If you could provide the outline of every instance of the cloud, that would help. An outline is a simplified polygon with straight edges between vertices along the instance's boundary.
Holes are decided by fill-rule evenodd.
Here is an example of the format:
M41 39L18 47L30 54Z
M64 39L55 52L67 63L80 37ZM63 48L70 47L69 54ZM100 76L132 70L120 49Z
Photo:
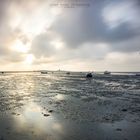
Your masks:
M28 36L24 34L22 30L20 28L16 27L13 28L12 23L15 18L16 14L14 12L16 8L17 11L15 12L19 12L21 14L21 18L23 16L21 11L19 7L22 7L23 5L23 1L21 1L18 3L16 3L20 1L13 0L1 0L0 3L0 38L0 60L1 64L6 63L4 64L9 64L14 63L23 62L26 57L27 54L20 52L17 51L16 48L20 48L17 43L17 45L15 49L13 47L14 42L16 42L16 40L20 40L22 43L26 45L29 41ZM30 2L28 4L30 4L31 0ZM26 3L27 4L27 0ZM25 4L25 1L24 2Z
M116 28L112 28L110 29L103 16L104 16L108 15L110 11L114 10L112 5L112 10L109 11L109 10L103 15L103 9L107 6L108 8L109 3L105 4L100 2L97 2L96 4L87 9L71 9L65 10L65 13L62 13L61 17L58 17L52 25L52 27L51 29L59 34L67 44L67 46L75 48L86 42L102 42L102 43L106 42L110 42L110 43L114 42L118 42L130 39L131 38L133 38L139 34L138 30L135 30L130 26L129 21L124 22L120 22ZM123 8L123 5L118 6L122 8ZM118 12L120 11L116 11L116 13ZM117 3L118 2L114 3L117 4ZM128 11L123 11L126 12ZM132 15L127 15L130 16Z
M137 37L127 40L112 44L112 48L111 46L110 51L117 52L129 53L132 52L132 53L135 52L139 52L140 50L140 45L139 47L140 40L140 36L137 36Z
M34 54L38 56L49 57L55 56L62 59L75 59L79 58L95 59L104 58L109 52L109 51L102 52L102 49L99 44L108 44L105 50L116 51L126 53L132 51L138 51L139 47L139 32L138 30L139 26L135 25L137 23L137 13L136 15L134 4L128 1L123 2L119 1L115 2L109 1L109 3L101 2L97 2L89 8L69 9L62 9L66 12L62 12L60 16L57 16L55 20L52 24L50 28L44 33L39 35L34 38L32 46ZM61 53L57 50L51 44L52 40L56 39L61 38L65 45L63 49L65 53ZM112 12L114 7L116 8L114 13L109 17L111 21L106 21L107 16ZM134 14L130 14L130 10L132 10ZM50 35L49 36L48 32L53 34ZM111 26L114 24L113 29ZM133 15L136 17L133 19ZM111 19L112 16L115 19ZM138 28L132 28L136 26ZM122 15L119 13L122 12Z
M47 33L43 33L38 35L33 39L31 49L32 47L31 51L34 55L35 54L36 57L42 57L40 56L45 57L50 57L54 55L54 50L55 52L53 45L52 47L51 41L52 39L51 34Z
M45 64L51 67L61 65L65 68L70 68L82 65L81 66L81 69L85 69L92 68L96 67L101 69L109 67L113 69L112 66L113 61L117 61L119 57L126 60L120 62L120 66L116 64L118 69L125 65L129 66L134 64L139 60L139 56L134 57L138 50L139 51L140 30L139 7L138 0L130 1L132 0L117 0L119 1L106 0L100 1L94 0L88 8L79 7L73 8L66 8L50 7L49 2L45 0L31 0L27 2L26 0L18 1L20 0L1 0L0 3L0 49L0 56L1 62L12 63L21 63L25 61L28 54L32 54L35 57L33 65L37 66L41 65L44 66ZM27 51L22 51L27 47ZM115 57L117 53L117 58L116 56L114 60L113 54ZM16 44L15 42L21 42ZM12 49L14 45L15 49ZM130 54L133 57L129 57ZM129 61L132 59L134 61Z

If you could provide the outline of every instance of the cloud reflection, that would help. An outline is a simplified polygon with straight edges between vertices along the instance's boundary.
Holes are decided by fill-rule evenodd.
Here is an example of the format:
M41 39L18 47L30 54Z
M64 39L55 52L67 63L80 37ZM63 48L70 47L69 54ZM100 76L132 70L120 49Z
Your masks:
M26 131L30 132L30 131L35 135L37 135L41 137L45 135L49 135L53 133L53 132L57 134L59 133L63 133L63 128L61 124L57 122L57 121L55 117L51 115L51 116L46 117L41 113L44 112L44 111L41 106L33 102L32 102L24 106L24 107L22 111L20 116L19 117L15 117L14 119L17 131L25 132ZM56 135L54 134L53 134L54 136Z

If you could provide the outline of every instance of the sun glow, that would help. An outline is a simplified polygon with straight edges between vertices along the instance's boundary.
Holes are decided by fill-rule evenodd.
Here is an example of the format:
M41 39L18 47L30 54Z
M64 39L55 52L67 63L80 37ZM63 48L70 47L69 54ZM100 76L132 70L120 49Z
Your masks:
M18 52L27 53L29 51L29 47L28 44L23 44L22 41L18 40L16 40L13 44L11 49Z
M34 56L32 54L28 54L25 60L25 64L32 64L34 60Z

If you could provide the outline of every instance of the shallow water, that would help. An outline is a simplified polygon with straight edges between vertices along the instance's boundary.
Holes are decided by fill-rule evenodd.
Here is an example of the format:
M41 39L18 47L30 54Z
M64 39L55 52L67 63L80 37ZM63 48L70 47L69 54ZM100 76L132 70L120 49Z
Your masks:
M122 140L139 140L140 136L139 132L140 128L140 77L132 75L111 75L95 74L93 79L85 79L85 73L71 73L70 75L58 72L45 74L33 73L6 73L0 75L0 140L70 140Z

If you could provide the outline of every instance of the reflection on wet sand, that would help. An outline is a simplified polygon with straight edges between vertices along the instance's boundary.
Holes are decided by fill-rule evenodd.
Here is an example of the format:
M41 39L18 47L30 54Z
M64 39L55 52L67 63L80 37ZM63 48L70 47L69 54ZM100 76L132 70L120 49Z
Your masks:
M53 133L57 134L58 133L63 133L63 129L60 123L58 123L56 119L51 115L48 117L47 118L43 116L43 113L45 113L45 110L44 110L38 105L33 102L30 103L26 105L24 106L23 106L19 113L20 113L20 115L12 114L8 114L8 117L1 118L0 122L0 124L3 119L5 121L3 125L5 127L5 131L4 128L2 128L0 129L3 129L3 133L4 134L0 133L4 139L9 139L9 137L13 140L17 139L21 139L21 140L25 138L28 140L29 139L43 139L41 140L51 139L55 136ZM53 134L54 136L51 135Z
M58 100L64 100L65 99L65 95L61 94L58 94L54 97Z
M32 129L32 133L37 136L41 137L47 134L47 135L51 135L48 133L50 133L52 128L54 127L52 126L57 126L57 123L56 125L53 117L54 116L50 116L46 118L43 115L43 114L45 111L38 105L32 102L32 103L27 104L23 109L21 113L22 115L14 120L16 120L16 127L17 125L18 129L20 129L24 130L24 128L27 132L27 128L30 132Z
M65 73L57 74L54 73L50 75L48 74L45 76L37 73L33 74L27 74L8 74L0 77L0 140L86 140L123 139L128 139L139 140L140 138L139 132L140 126L140 113L139 109L140 105L140 77L135 78L130 76L116 75L118 76L112 75L109 77L102 75L94 75L94 79L88 80L80 73L71 73L71 75L66 75Z

